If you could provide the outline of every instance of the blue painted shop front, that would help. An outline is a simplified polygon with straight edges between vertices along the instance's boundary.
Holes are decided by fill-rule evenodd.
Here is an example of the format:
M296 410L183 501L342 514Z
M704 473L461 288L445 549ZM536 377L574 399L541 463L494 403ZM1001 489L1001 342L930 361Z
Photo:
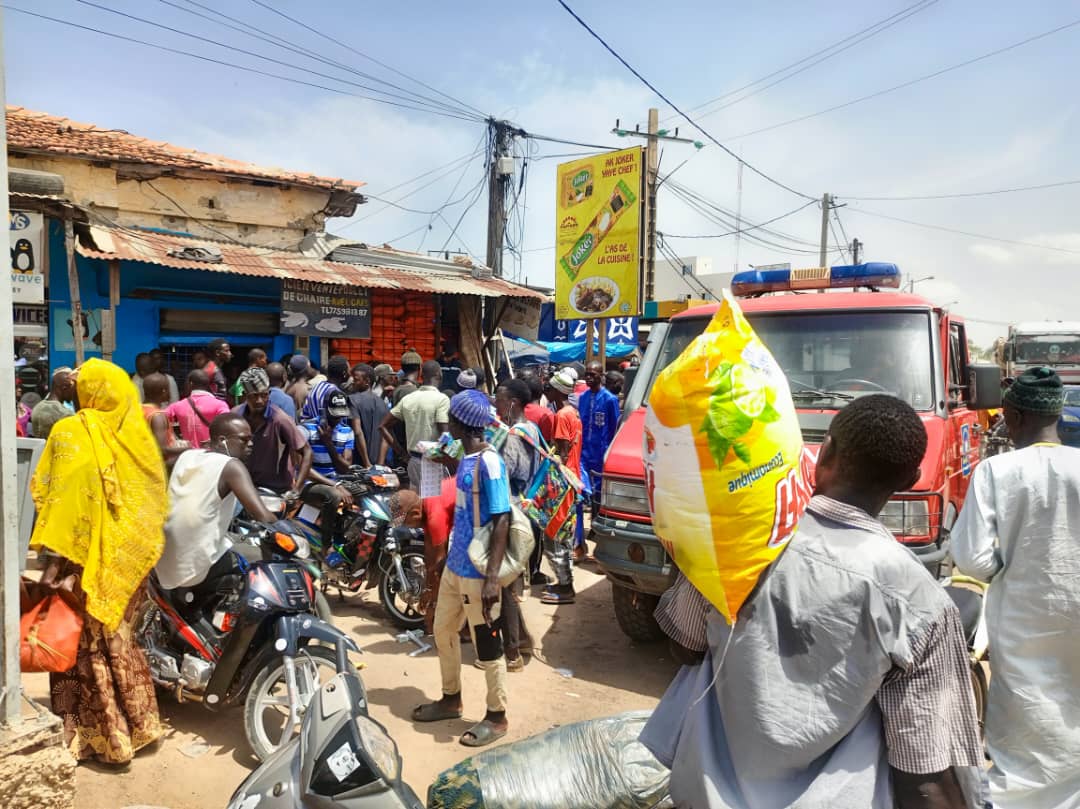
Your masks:
M234 354L255 346L264 348L273 361L294 351L294 336L278 334L277 324L280 301L280 280L222 272L174 269L150 263L120 260L120 301L116 311L116 346L112 361L131 371L137 354L159 347L166 351L167 368L175 374L186 373L191 354L216 337L225 337L234 347ZM49 364L52 368L75 363L70 307L70 300L62 222L49 221ZM75 256L84 318L85 356L101 356L100 311L109 309L109 261ZM311 340L311 360L320 362L318 340Z

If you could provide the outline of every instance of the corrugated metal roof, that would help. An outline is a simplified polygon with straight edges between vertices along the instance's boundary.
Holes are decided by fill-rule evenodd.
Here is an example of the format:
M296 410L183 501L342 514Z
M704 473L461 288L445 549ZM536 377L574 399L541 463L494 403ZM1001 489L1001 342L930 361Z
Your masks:
M315 259L298 252L242 245L132 229L90 226L90 239L80 238L76 251L88 258L142 262L179 269L198 270L273 278L287 278L319 283L352 285L361 287L496 297L510 296L543 299L541 295L527 288L498 279L474 278L448 264L446 272L410 271L392 267L361 265ZM180 258L169 253L197 247L211 248L221 254L221 262L209 262Z
M102 128L92 124L81 123L62 117L10 105L6 107L7 150L23 150L145 164L213 173L330 190L341 189L354 192L363 182L327 177L273 167L265 167L133 135L123 130Z

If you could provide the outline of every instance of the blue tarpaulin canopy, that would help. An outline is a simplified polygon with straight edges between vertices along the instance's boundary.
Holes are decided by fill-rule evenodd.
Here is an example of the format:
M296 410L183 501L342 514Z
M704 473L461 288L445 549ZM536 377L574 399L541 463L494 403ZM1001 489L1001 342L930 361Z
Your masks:
M548 350L550 363L558 364L576 361L583 361L586 356L586 341L572 342L539 342ZM637 350L637 345L615 345L607 344L605 351L607 358L619 358L631 355ZM595 353L599 353L599 342L594 341L593 348Z

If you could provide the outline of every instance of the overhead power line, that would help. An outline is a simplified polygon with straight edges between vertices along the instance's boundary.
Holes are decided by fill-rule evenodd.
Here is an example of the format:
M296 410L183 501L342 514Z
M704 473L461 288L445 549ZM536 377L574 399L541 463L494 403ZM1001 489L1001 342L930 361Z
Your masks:
M640 81L709 140L748 169L769 182L797 196L807 199L817 199L795 189L772 177L743 159L733 151L718 140L687 114L631 65L591 27L563 0L557 0L567 13L572 17L615 58Z
M760 134L815 118L833 112L903 89L960 69L1010 51L1080 25L1080 19L1078 19L1011 44L902 83L811 113L738 135L731 136L731 141Z
M902 223L910 225L983 240L997 242L1011 245L1045 250L1076 255L1080 255L1080 250L1054 246L1050 245L1003 238L932 224L914 221L902 218L869 211L849 205L848 210L869 216Z
M1064 181L1027 186L972 192L965 192L945 194L901 196L883 196L879 197L843 195L843 199L855 201L925 201L980 197L1049 189L1080 184L1080 179L1073 179Z
M210 13L204 13L170 0L158 0L163 4L266 43L278 48L284 48L289 51L359 77L380 83L414 97L421 102L427 102L445 109L466 115L471 114L463 108L416 92L317 53L308 48L296 45L284 38L194 0L184 0L189 5Z
M253 3L312 33L357 55L389 71L447 99L459 106L470 110L481 118L488 118L488 115L475 107L387 64L359 50L353 46L332 37L260 0L252 0Z
M179 28L174 27L97 3L92 0L75 0L81 4L130 20L154 27L207 44L304 73L323 79L339 82L365 91L377 93L422 107L430 107L433 113L441 110L445 113L451 111L461 117L468 116L476 120L483 119L445 106L435 107L429 103L340 77L325 73L223 42Z
M789 217L815 204L816 200L811 200L790 211L772 218L761 223L749 225L745 227L741 227L724 233L714 234L698 234L694 235L676 234L669 233L665 231L662 235L666 238L681 239L704 239L721 238L759 229L778 221ZM742 217L744 221L746 217Z
M739 94L762 83L779 76L775 80L720 106L702 113L701 117L710 116L780 84L856 46L934 5L939 0L922 0L845 38L735 90L730 91L690 109L691 112Z
M350 91L251 67L152 42L46 15L9 5L4 5L6 10L115 39L225 67L294 84L322 90L342 95L376 102L400 108L429 113L471 122L476 120L433 109L393 101L383 98L355 93Z

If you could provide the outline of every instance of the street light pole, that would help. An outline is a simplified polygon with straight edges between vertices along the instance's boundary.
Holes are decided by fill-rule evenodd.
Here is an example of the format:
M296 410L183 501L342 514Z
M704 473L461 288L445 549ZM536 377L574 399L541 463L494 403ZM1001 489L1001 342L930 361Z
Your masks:
M935 276L931 275L916 279L910 279L908 286L908 290L910 293L914 293L914 286L915 284L923 281L934 280Z

